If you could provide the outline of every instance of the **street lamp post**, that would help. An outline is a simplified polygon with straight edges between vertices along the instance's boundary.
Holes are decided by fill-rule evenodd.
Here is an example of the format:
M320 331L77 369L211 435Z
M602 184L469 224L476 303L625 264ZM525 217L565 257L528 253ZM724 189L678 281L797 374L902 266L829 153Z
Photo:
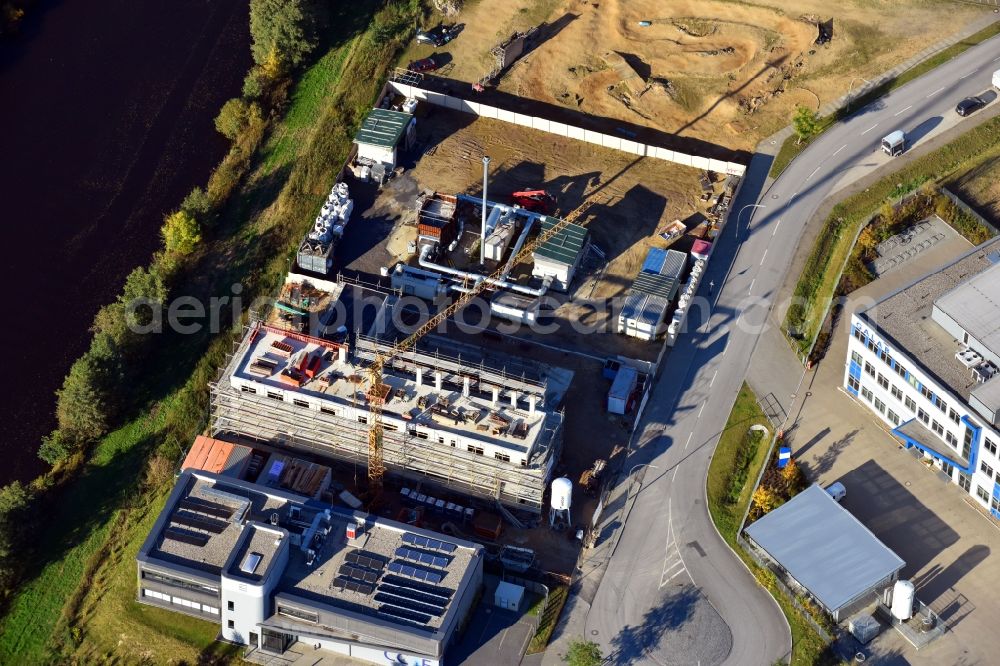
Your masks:
M747 204L741 208L737 215L736 222L736 232L737 240L739 239L740 221L742 215L744 211L748 208L766 208L766 205L758 204Z

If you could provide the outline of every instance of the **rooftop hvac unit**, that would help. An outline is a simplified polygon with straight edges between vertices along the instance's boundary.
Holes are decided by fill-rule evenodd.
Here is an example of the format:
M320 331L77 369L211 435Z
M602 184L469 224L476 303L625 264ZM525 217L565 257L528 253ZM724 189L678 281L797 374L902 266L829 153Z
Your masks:
M997 367L991 362L988 361L972 368L972 375L977 382L985 382L991 379L997 372Z
M972 368L981 364L984 360L982 355L970 348L966 348L955 353L955 358L967 368Z
M349 522L346 526L345 533L346 538L352 540L357 538L360 534L361 530L358 524L353 522Z

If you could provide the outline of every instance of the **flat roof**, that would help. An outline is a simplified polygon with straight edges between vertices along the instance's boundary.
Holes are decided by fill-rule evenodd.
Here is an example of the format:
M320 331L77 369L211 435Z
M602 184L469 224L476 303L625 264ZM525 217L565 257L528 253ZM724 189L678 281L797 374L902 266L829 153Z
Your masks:
M543 430L547 415L545 386L514 374L504 377L479 365L449 368L447 358L428 356L419 364L424 367L421 385L407 371L412 359L421 359L420 353L408 352L398 356L383 369L383 382L389 388L383 406L383 415L410 423L427 425L444 432L456 432L468 437L479 438L523 452L529 452ZM233 376L256 384L315 397L343 406L368 410L367 366L364 358L349 358L341 362L334 353L329 359L323 341L262 325L248 333L249 342L234 359ZM321 358L313 377L300 384L288 381L288 373L298 358ZM435 385L434 369L440 369L444 375L440 391ZM511 391L518 393L519 407L513 407L508 396ZM524 408L529 396L535 396L535 412ZM499 392L498 404L492 405L492 391L495 386ZM469 378L470 395L463 395L465 377Z
M395 147L413 116L407 113L386 109L375 108L366 117L359 128L354 140L357 143L372 145L388 148Z
M954 357L963 347L931 317L935 302L971 278L994 266L988 255L1000 249L1000 237L972 250L952 263L920 278L886 297L868 309L856 314L873 325L898 348L919 364L941 384L967 402L971 391L978 383L970 371Z
M584 246L588 232L584 226L573 223L569 223L552 237L532 252L534 256L569 265L575 265ZM558 222L557 218L545 217L539 217L543 232L548 230Z
M140 560L193 567L217 575L258 584L270 576L281 548L288 548L288 558L275 589L308 606L308 602L365 615L408 628L439 629L451 609L450 602L462 592L470 568L483 556L480 545L338 506L321 503L287 491L201 471L185 471L181 476L140 552ZM191 535L205 537L202 545L173 541L164 534L174 527L173 516L196 500L236 508L227 496L243 502L247 509L232 515L224 532L214 535L210 529L187 527ZM348 524L364 525L355 539L347 539ZM204 504L214 514L201 516L219 520L220 508ZM419 613L419 622L406 611Z
M1000 264L995 264L941 296L934 302L937 308L952 318L956 323L982 346L996 355L1000 355Z
M877 538L849 512L840 505L819 484L814 484L781 506L762 517L748 527L746 532L750 538L829 610L836 611L866 592L878 583L901 569L906 563Z

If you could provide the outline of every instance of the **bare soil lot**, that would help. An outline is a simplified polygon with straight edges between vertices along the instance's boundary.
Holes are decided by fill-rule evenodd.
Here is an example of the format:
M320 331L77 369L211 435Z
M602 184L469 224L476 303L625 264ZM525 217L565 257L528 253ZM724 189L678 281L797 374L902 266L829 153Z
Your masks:
M656 0L568 0L564 2L516 0L502 3L478 2L469 5L456 20L466 26L457 39L439 49L413 44L400 63L437 52L447 63L443 76L474 83L490 69L490 49L513 32L546 22L545 40L511 69L498 88L523 97L559 104L597 116L623 120L745 151L787 123L796 104L816 108L841 96L851 88L886 71L980 17L988 9L970 4L928 0L873 1L769 0L675 0L669 3ZM832 42L815 45L819 32L816 22L834 19Z
M348 229L342 258L349 272L377 275L379 267L414 259L407 244L416 238L415 198L422 190L482 195L482 156L490 155L489 199L509 203L511 192L542 187L556 198L558 213L563 216L586 201L594 204L576 221L588 227L593 243L604 255L604 260L591 255L578 272L570 294L549 293L561 302L552 319L559 329L549 335L520 330L518 336L549 345L565 345L597 357L624 356L652 361L659 349L659 343L646 343L611 332L615 311L603 305L627 292L650 247L664 247L668 243L658 236L673 220L685 221L692 233L705 233L704 214L710 203L701 201L701 171L649 158L642 158L585 143L492 120L426 106L418 121L418 149L404 163L408 170L388 183L371 201L357 204L362 211ZM674 242L679 250L692 241L690 235ZM583 321L588 332L580 334L570 324ZM365 187L351 189L361 195Z

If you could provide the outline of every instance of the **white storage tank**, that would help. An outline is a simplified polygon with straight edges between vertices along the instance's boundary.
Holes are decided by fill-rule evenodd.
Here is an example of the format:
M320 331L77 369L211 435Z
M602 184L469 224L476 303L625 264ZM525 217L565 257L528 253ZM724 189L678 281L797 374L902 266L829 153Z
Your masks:
M905 580L898 580L895 584L893 590L891 610L892 616L902 621L909 620L913 615L913 609L915 598L915 586L911 581Z
M551 506L554 510L561 511L569 510L571 506L571 502L573 485L571 480L565 477L561 477L552 481L551 488Z

